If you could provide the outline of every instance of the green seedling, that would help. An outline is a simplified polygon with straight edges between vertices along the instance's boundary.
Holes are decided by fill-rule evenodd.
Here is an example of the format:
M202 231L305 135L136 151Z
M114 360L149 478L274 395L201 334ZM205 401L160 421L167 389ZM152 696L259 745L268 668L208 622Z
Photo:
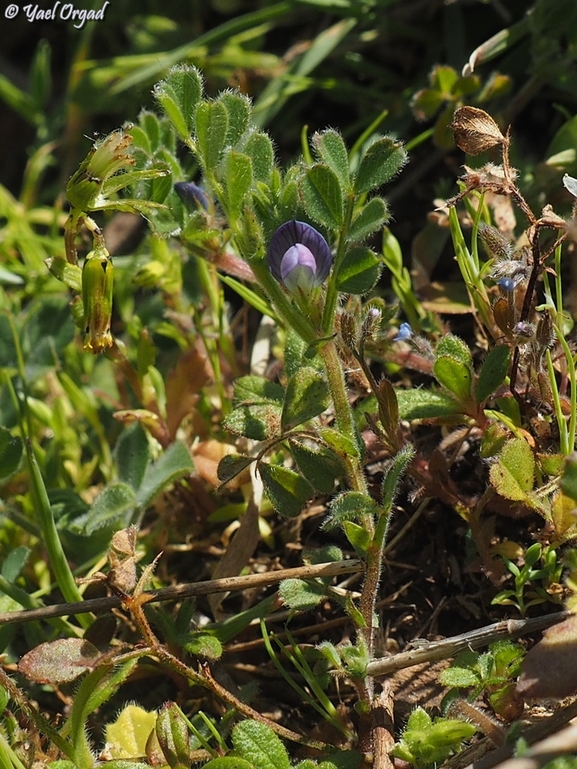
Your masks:
M432 719L424 709L419 707L412 712L399 741L395 745L390 754L410 763L419 769L434 767L462 748L464 740L471 738L478 729L475 725L453 719L447 719L439 717Z
M506 558L503 559L506 567L513 577L515 588L500 591L492 600L493 604L515 606L524 617L530 607L549 602L559 603L559 594L546 589L553 585L558 586L563 564L559 564L556 550L549 547L544 550L540 543L535 543L526 550L524 557L524 564L520 567L512 561ZM541 568L534 568L539 561L543 562ZM534 583L541 580L543 587Z
M455 699L466 695L467 702L473 703L482 695L495 713L509 720L519 715L519 700L515 692L516 680L521 670L521 665L525 652L524 648L518 644L507 640L494 642L485 653L466 651L458 655L450 667L438 674L440 683L452 688L443 701L445 708Z

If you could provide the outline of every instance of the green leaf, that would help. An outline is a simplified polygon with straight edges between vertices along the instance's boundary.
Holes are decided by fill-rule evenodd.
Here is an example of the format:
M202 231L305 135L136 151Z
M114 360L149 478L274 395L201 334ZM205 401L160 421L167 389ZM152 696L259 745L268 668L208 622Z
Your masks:
M116 720L106 726L105 739L113 756L120 759L131 759L146 755L146 746L151 735L155 729L158 714L146 710L136 704L127 704L120 712Z
M342 524L343 529L347 538L360 558L364 558L371 542L371 536L364 527L349 520L345 520Z
M278 435L281 419L281 406L266 401L238 406L224 418L223 424L224 428L235 434L244 436L253 440L262 441Z
M378 514L379 508L375 501L367 494L355 491L348 491L340 495L334 499L330 506L330 514L323 524L323 528L328 529L332 529L348 520L358 521L362 522L366 517L373 517Z
M13 436L6 427L0 425L0 480L4 480L13 474L18 468L20 464L23 452L23 444L22 439L18 436Z
M262 401L262 400L281 404L284 402L285 392L282 386L263 377L256 375L247 375L236 380L234 386L234 399L236 404L248 402Z
M253 176L252 163L250 158L247 154L242 154L231 148L226 155L226 183L229 212L231 216L236 218L241 212L245 199L253 184Z
M338 455L328 448L311 448L296 440L290 440L290 447L291 452L302 474L314 488L323 493L332 493L336 478L341 477L345 472L344 466Z
M228 116L228 130L226 138L226 144L230 146L235 146L248 127L251 114L251 103L248 97L238 92L228 90L218 95L218 101L225 106Z
M213 759L204 765L203 769L258 769L254 764L240 757L226 756Z
M361 241L384 226L389 219L389 215L388 208L385 201L379 197L374 197L363 207L353 220L349 234L350 241L354 242Z
M436 358L433 368L434 374L439 383L455 395L455 396L461 403L466 405L469 401L471 396L472 380L472 373L470 367L458 360L448 356L441 356Z
M209 173L215 171L217 166L220 161L225 144L228 131L228 113L224 104L219 101L203 101L198 104L195 115L196 131L196 136L198 147L204 167Z
M269 136L263 132L257 131L252 131L241 144L240 148L242 152L250 157L255 181L270 184L274 165L274 152L272 142Z
M542 555L542 548L541 543L537 542L532 545L526 550L524 559L526 567L531 567L535 565L540 559Z
M37 123L38 114L37 107L32 96L16 86L5 76L0 74L0 100L16 111L20 116L33 125Z
M380 276L382 268L382 261L371 249L363 247L352 248L347 252L338 270L337 279L338 291L358 295L366 293L373 289Z
M173 442L164 452L157 461L148 466L143 482L137 491L137 500L139 507L143 509L152 502L155 497L170 484L193 471L194 467L190 453L184 444L179 442Z
M136 491L140 486L146 473L150 455L150 449L147 435L141 424L136 421L131 425L127 426L121 434L115 449L115 454L119 480L129 485Z
M356 176L355 189L358 194L375 189L388 182L400 171L407 161L407 154L401 143L391 137L384 137L377 140L369 146L361 161Z
M243 720L232 731L232 741L235 748L240 755L253 763L257 769L290 769L290 763L287 751L280 739L268 726L253 720Z
M562 492L567 496L576 502L577 502L577 452L574 452L566 458L560 484Z
M31 552L30 548L23 546L18 546L10 551L6 556L1 568L1 574L8 582L13 583L20 575L28 559Z
M335 173L341 185L342 189L347 193L350 189L349 161L347 147L341 135L333 129L328 129L324 131L314 134L312 138L312 144L319 159Z
M360 452L358 446L348 437L333 428L325 427L319 428L319 434L328 446L334 450L337 455L344 458L351 457L360 457Z
M314 495L313 487L298 473L283 466L260 462L258 468L265 490L276 511L286 517L294 517L298 515L304 506Z
M223 457L219 463L217 471L218 479L225 484L235 478L255 461L255 458L234 454L230 454Z
M112 483L104 488L97 497L90 508L84 530L85 534L89 535L101 528L124 521L125 515L136 506L136 497L134 489L126 483Z
M312 219L330 229L337 229L343 222L343 196L339 179L333 170L324 164L315 164L306 170L300 181L300 186L304 207L307 213Z
M183 647L187 652L197 657L201 657L213 661L219 660L222 655L223 650L222 645L215 635L207 631L197 631L190 634L184 639L180 639Z
M477 686L479 683L479 676L473 671L465 668L455 667L450 667L440 672L438 676L439 681L443 686L463 688Z
M201 97L202 91L202 82L198 71L193 67L184 65L173 67L170 71L168 77L157 84L153 90L153 94L174 126L181 139L188 141L193 128L195 109Z
M329 406L329 393L327 384L319 372L310 367L302 367L292 376L287 385L286 393L281 422L283 431L288 431L323 412Z
M351 677L365 679L366 677L366 670L369 659L368 653L364 645L343 645L340 650L343 664L347 672Z
M445 418L462 414L462 409L459 403L452 397L444 393L427 390L411 389L413 390L398 390L397 394L399 409L399 419L404 420Z
M475 388L475 398L478 404L485 403L503 382L509 369L510 357L510 350L508 346L504 345L497 345L490 350L482 366Z
M395 456L387 467L384 476L382 486L382 503L385 511L389 511L392 507L395 498L398 491L398 485L409 464L415 456L415 450L412 444L406 444Z
M285 605L294 610L299 610L306 611L315 608L326 595L326 590L323 584L312 580L294 579L286 579L281 581L279 587L279 593Z
M460 338L451 334L447 334L440 339L435 352L436 356L446 356L454 359L471 368L473 362L471 352L467 344Z
M496 463L490 467L490 481L500 495L514 501L527 501L528 494L532 491L534 483L535 465L535 458L529 444L521 437L508 441L503 448Z
M42 110L45 106L49 98L52 85L51 70L51 48L49 43L43 38L38 44L34 56L30 70L29 79L30 84L29 89L38 109Z

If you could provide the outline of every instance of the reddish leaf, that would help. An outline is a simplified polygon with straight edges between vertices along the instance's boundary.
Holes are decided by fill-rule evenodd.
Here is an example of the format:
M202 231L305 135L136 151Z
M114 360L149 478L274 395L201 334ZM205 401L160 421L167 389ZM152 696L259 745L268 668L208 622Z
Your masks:
M571 616L566 620L551 627L543 633L543 639L528 652L522 663L522 674L517 685L517 691L524 700L538 698L564 698L577 692L577 616Z
M18 665L18 670L30 680L40 683L58 684L72 681L85 672L94 668L102 656L98 649L88 641L78 638L67 638L41 644L23 656Z

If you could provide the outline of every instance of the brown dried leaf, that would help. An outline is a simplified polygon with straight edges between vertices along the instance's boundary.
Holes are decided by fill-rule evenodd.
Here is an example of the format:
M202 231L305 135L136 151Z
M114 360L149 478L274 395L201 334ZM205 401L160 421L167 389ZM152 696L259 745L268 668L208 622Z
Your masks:
M217 472L220 461L226 456L237 452L236 448L232 445L221 442L217 440L212 439L198 443L193 448L193 457L196 470L199 476L214 488L217 488L222 484ZM227 483L228 490L235 490L239 488L250 480L250 474L248 469L243 472Z
M167 423L170 438L174 439L177 430L184 417L193 412L196 406L201 388L214 379L213 371L205 351L197 347L187 350L179 359L175 368L168 375L166 383Z

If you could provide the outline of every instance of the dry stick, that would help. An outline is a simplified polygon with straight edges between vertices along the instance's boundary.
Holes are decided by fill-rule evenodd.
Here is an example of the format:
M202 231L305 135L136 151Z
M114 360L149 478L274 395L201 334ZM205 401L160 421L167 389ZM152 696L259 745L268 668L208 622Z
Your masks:
M497 769L539 769L547 764L555 758L566 757L577 751L577 723L572 723L564 729L536 744L526 752L524 756L510 759L498 765Z
M474 649L485 646L499 638L509 638L543 630L571 616L571 612L562 611L554 614L523 620L506 620L469 632L443 640L431 642L405 652L371 661L367 666L367 674L371 676L380 676L392 673L402 669L426 662L430 662L450 658L467 649Z
M577 715L577 701L574 701L552 715L526 730L523 735L523 739L532 746L525 756L508 760L515 750L515 744L508 744L468 764L464 769L539 769L554 758L566 755L577 750L577 727L575 723ZM570 726L549 737L551 733L557 730L568 722L572 722Z
M382 691L374 697L372 704L373 758L373 769L393 769L394 765L389 754L394 744L394 701L392 688L389 682L385 682Z
M189 583L147 592L149 602L167 601L220 592L239 590L246 590L257 587L267 587L288 578L310 579L337 576L363 571L363 565L360 560L352 559L350 560L286 569L266 573ZM75 603L65 603L40 608L0 614L0 625L50 619L57 617L83 613L108 611L121 605L121 598L114 596L92 599Z

